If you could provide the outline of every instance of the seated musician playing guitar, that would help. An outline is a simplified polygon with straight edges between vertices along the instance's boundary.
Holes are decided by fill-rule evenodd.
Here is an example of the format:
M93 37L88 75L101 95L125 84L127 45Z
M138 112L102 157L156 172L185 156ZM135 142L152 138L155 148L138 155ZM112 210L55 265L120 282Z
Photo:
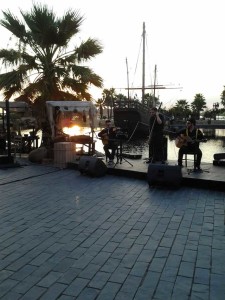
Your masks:
M116 134L117 128L112 126L111 122L110 120L106 120L105 125L106 123L106 127L98 133L98 136L102 139L103 147L106 157L109 158L109 164L113 163L113 162L115 155L116 150L118 145L118 141L116 141ZM109 151L110 149L111 151L111 152Z
M186 127L185 129L179 131L175 143L178 148L180 148L178 154L178 165L182 167L182 163L183 155L186 154L194 154L196 155L196 159L195 163L194 168L197 171L201 171L200 164L201 164L202 152L200 148L199 147L199 142L203 141L205 142L206 141L204 138L202 131L197 128L196 127L196 122L194 118L191 118L187 120Z

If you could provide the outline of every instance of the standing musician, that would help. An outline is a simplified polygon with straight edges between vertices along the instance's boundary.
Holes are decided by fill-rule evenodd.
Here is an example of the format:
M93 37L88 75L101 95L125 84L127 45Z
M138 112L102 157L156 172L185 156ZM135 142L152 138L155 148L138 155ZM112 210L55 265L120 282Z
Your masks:
M201 171L200 164L201 164L202 152L199 147L199 141L206 141L204 138L202 131L197 128L196 127L196 122L194 118L189 118L186 123L186 128L178 132L178 135L175 141L177 147L180 148L178 154L178 166L183 167L182 163L183 155L186 154L195 154L196 156L196 160L194 163L194 169L198 171Z
M150 116L149 125L150 129L149 140L149 159L146 163L153 163L157 161L159 161L165 164L164 160L163 141L163 137L164 119L163 115L159 113L157 108L153 106L150 110Z
M116 150L118 145L118 141L116 141L117 128L112 126L110 119L105 121L106 127L98 133L98 135L102 140L103 146L104 144L103 148L105 152L106 157L109 158L109 164L113 163L113 162L115 155ZM109 151L110 149L111 151L111 152Z

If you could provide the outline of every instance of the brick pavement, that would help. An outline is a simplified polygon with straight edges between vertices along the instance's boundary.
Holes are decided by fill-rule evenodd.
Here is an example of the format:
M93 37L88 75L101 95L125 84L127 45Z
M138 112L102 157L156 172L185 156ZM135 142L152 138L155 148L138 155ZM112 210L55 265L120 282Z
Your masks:
M225 300L225 228L224 223L225 193L211 190L183 187L176 191L163 188L149 188L146 181L108 175L101 178L92 178L85 176L74 170L61 170L48 166L31 165L20 168L0 170L0 299L46 299L111 300L186 299L196 299Z

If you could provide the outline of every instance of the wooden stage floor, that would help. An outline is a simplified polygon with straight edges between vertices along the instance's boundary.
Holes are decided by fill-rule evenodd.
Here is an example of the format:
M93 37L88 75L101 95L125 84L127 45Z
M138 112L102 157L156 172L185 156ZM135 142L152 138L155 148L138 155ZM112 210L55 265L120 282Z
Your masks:
M202 162L201 167L203 171L201 172L188 172L193 166L188 164L187 167L182 167L182 178L181 185L186 185L195 187L219 189L220 190L225 190L225 166L216 166L212 163L208 163ZM107 166L109 174L138 178L147 179L148 168L149 164L145 160L141 159L122 159L121 163L116 164L111 166ZM178 163L175 161L167 161L166 164L168 167L168 173L169 171L169 166L174 166ZM159 164L159 168L163 165Z

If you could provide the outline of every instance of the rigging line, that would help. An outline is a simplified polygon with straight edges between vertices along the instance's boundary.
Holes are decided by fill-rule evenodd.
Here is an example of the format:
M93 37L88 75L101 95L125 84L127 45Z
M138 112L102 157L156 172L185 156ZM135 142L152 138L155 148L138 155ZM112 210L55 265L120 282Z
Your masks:
M151 65L149 61L149 67L148 65L149 68L150 82L151 85L153 85L153 79L151 75L152 74L151 69ZM146 35L146 45L147 51L145 52L150 53L148 45L147 34Z
M137 68L140 56L142 44L142 41L143 37L141 37L141 40L139 48L138 56L136 64L135 69L134 75L132 83L132 87L134 87L134 82L137 70Z
M129 143L135 132L140 122L138 121L135 127L133 132L127 142L128 143Z
M139 124L141 124L145 125L149 127L149 124L138 121L134 129L134 130L131 135L127 142L127 145L129 143L135 132Z

